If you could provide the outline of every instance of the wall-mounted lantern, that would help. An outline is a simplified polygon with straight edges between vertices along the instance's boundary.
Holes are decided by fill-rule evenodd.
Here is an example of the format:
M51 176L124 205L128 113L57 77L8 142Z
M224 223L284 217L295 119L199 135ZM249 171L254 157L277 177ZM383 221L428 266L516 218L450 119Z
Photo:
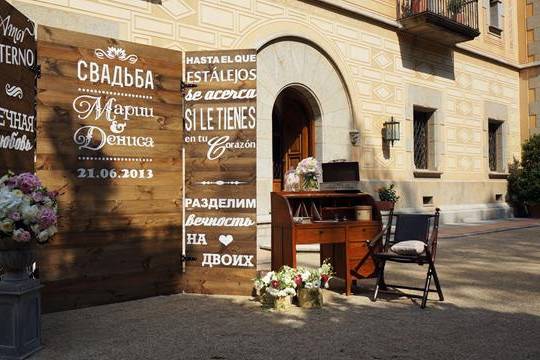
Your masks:
M355 129L354 129L349 132L351 144L354 146L358 146L360 143L360 134L359 130Z
M400 124L397 120L396 122L393 117L391 117L391 121L383 123L384 128L383 129L383 140L386 142L390 142L393 147L395 141L399 141L400 139Z

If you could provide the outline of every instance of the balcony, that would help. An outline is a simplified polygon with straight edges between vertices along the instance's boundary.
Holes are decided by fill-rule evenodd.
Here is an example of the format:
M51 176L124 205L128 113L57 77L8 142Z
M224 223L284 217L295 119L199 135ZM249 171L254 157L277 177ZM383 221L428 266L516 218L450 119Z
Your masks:
M478 16L478 0L397 0L397 14L398 20L402 25L404 30L409 33L439 43L450 45L471 40L479 35Z

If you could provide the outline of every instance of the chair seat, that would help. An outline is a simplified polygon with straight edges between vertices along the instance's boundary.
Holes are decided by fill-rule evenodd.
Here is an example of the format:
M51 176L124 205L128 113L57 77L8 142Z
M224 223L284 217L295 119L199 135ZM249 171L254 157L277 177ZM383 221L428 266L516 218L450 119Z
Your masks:
M374 253L373 255L378 258L391 261L403 262L426 263L428 262L428 259L425 253L420 255L403 255L397 254L391 251L386 251L388 252L382 252Z

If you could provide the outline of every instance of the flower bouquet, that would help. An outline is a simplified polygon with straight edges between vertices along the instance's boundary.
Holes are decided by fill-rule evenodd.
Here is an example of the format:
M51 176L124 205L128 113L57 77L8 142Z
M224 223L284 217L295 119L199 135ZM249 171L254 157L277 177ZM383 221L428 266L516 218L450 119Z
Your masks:
M297 175L296 170L290 170L285 174L284 189L286 191L292 191L292 192L301 190L300 189L300 178L298 174Z
M29 247L33 241L39 244L47 243L52 236L57 232L57 192L50 192L44 187L36 176L30 173L24 173L17 175L9 173L0 178L0 266L7 272L20 272L33 263L33 257Z
M328 259L323 262L321 267L317 269L313 269L299 268L295 277L295 281L298 289L297 294L299 306L303 308L307 308L322 307L323 303L323 298L321 288L329 288L329 281L333 275L333 269L331 264Z
M317 191L319 188L319 179L322 175L322 171L321 166L319 162L315 157L309 157L302 160L298 165L296 169L296 174L302 177L302 190L307 191Z
M283 266L278 272L272 271L261 277L255 278L255 287L260 293L264 303L273 306L273 308L279 311L283 311L289 309L292 303L292 297L296 296L295 270L287 266Z

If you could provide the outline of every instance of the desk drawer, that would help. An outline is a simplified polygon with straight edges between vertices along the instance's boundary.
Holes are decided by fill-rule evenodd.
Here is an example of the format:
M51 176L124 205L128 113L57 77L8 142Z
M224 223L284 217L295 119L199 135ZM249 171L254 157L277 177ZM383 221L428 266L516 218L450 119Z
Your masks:
M373 239L379 232L380 227L376 224L371 225L355 226L349 228L349 238L348 236L349 241L357 241L368 240Z
M322 244L327 243L336 243L345 242L345 228L315 228L311 229L296 229L296 244L309 244L318 243Z

